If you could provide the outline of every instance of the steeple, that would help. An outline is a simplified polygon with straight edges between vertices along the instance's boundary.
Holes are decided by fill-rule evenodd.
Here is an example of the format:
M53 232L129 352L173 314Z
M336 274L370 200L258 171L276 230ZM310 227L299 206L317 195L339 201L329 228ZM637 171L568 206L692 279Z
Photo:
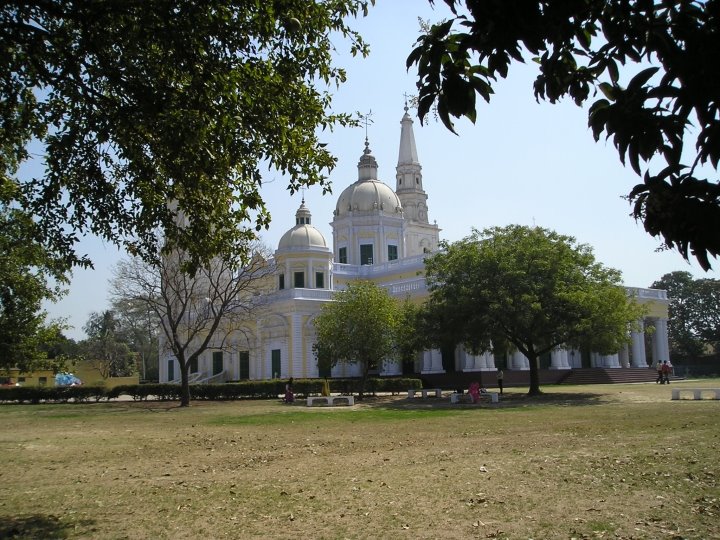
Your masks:
M407 165L419 165L419 161L415 141L413 130L413 121L408 112L407 102L404 108L405 112L401 122L401 135L399 151L398 166Z
M396 169L396 192L399 197L407 219L422 223L428 223L427 208L427 195L423 189L422 170L419 160L413 130L413 121L408 112L407 102L404 108L404 114L401 120L401 131L398 162Z

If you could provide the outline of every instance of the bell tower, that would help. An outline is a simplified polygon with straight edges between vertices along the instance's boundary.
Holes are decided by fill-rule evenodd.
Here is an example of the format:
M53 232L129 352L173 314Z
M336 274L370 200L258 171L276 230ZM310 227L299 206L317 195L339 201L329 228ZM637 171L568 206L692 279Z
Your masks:
M406 257L437 250L439 241L439 229L436 224L429 224L427 201L428 197L423 187L422 168L419 161L413 130L413 121L408 112L407 102L404 108L405 112L401 120L401 132L398 163L396 169L396 193L401 202L406 222Z

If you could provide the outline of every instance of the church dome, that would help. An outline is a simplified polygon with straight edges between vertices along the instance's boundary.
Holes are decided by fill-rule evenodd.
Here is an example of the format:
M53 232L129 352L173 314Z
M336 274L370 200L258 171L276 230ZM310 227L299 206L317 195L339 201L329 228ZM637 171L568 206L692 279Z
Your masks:
M380 211L391 214L398 213L402 211L400 200L391 188L379 180L369 179L367 180L360 180L345 189L341 194L338 200L336 207L335 215L339 217L356 212L367 212Z
M327 244L324 237L320 231L313 226L304 224L302 225L297 225L285 233L279 241L279 249L291 249L315 247L323 248L327 248Z
M354 213L382 212L388 214L400 214L402 211L400 199L390 187L377 179L377 163L369 148L369 143L366 137L364 150L358 164L358 180L343 191L339 197L334 215L340 217Z
M297 249L318 248L327 249L327 244L324 237L320 231L311 225L311 213L306 207L303 199L302 203L296 213L296 225L282 236L279 242L278 249Z

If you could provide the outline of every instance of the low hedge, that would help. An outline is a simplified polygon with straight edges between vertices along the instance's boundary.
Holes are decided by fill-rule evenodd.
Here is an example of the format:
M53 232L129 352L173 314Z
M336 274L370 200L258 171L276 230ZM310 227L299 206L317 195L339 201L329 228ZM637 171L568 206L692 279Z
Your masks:
M43 402L67 402L71 400L75 402L87 402L91 400L98 401L109 398L107 390L101 386L80 386L58 387L32 387L14 386L16 387L0 388L0 402L29 403L37 404Z
M41 387L20 386L0 388L0 402L15 403L67 402L83 402L116 399L123 395L131 396L134 401L148 400L173 401L180 399L181 387L177 384L155 383L151 384L123 385L109 389L99 386ZM285 393L286 378L272 380L250 380L216 384L190 384L191 399L199 400L277 399ZM366 381L364 392L371 395L380 392L400 393L412 388L417 389L422 387L422 383L418 378L371 378ZM325 379L296 379L293 386L296 397L322 394ZM351 378L341 379L327 379L332 393L351 394L359 394L360 380Z

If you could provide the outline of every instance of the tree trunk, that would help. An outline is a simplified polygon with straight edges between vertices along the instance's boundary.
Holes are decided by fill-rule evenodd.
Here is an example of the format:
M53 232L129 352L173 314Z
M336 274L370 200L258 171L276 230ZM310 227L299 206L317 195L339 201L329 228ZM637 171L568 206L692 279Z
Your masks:
M180 404L181 407L190 407L190 402L189 377L188 372L190 363L187 361L180 361L181 381Z
M528 356L530 372L530 385L528 393L529 396L536 396L541 394L540 388L539 377L539 356L535 354L531 356L529 354Z
M359 386L358 399L360 401L362 400L369 370L369 362L365 362L363 367L362 372L361 378Z

